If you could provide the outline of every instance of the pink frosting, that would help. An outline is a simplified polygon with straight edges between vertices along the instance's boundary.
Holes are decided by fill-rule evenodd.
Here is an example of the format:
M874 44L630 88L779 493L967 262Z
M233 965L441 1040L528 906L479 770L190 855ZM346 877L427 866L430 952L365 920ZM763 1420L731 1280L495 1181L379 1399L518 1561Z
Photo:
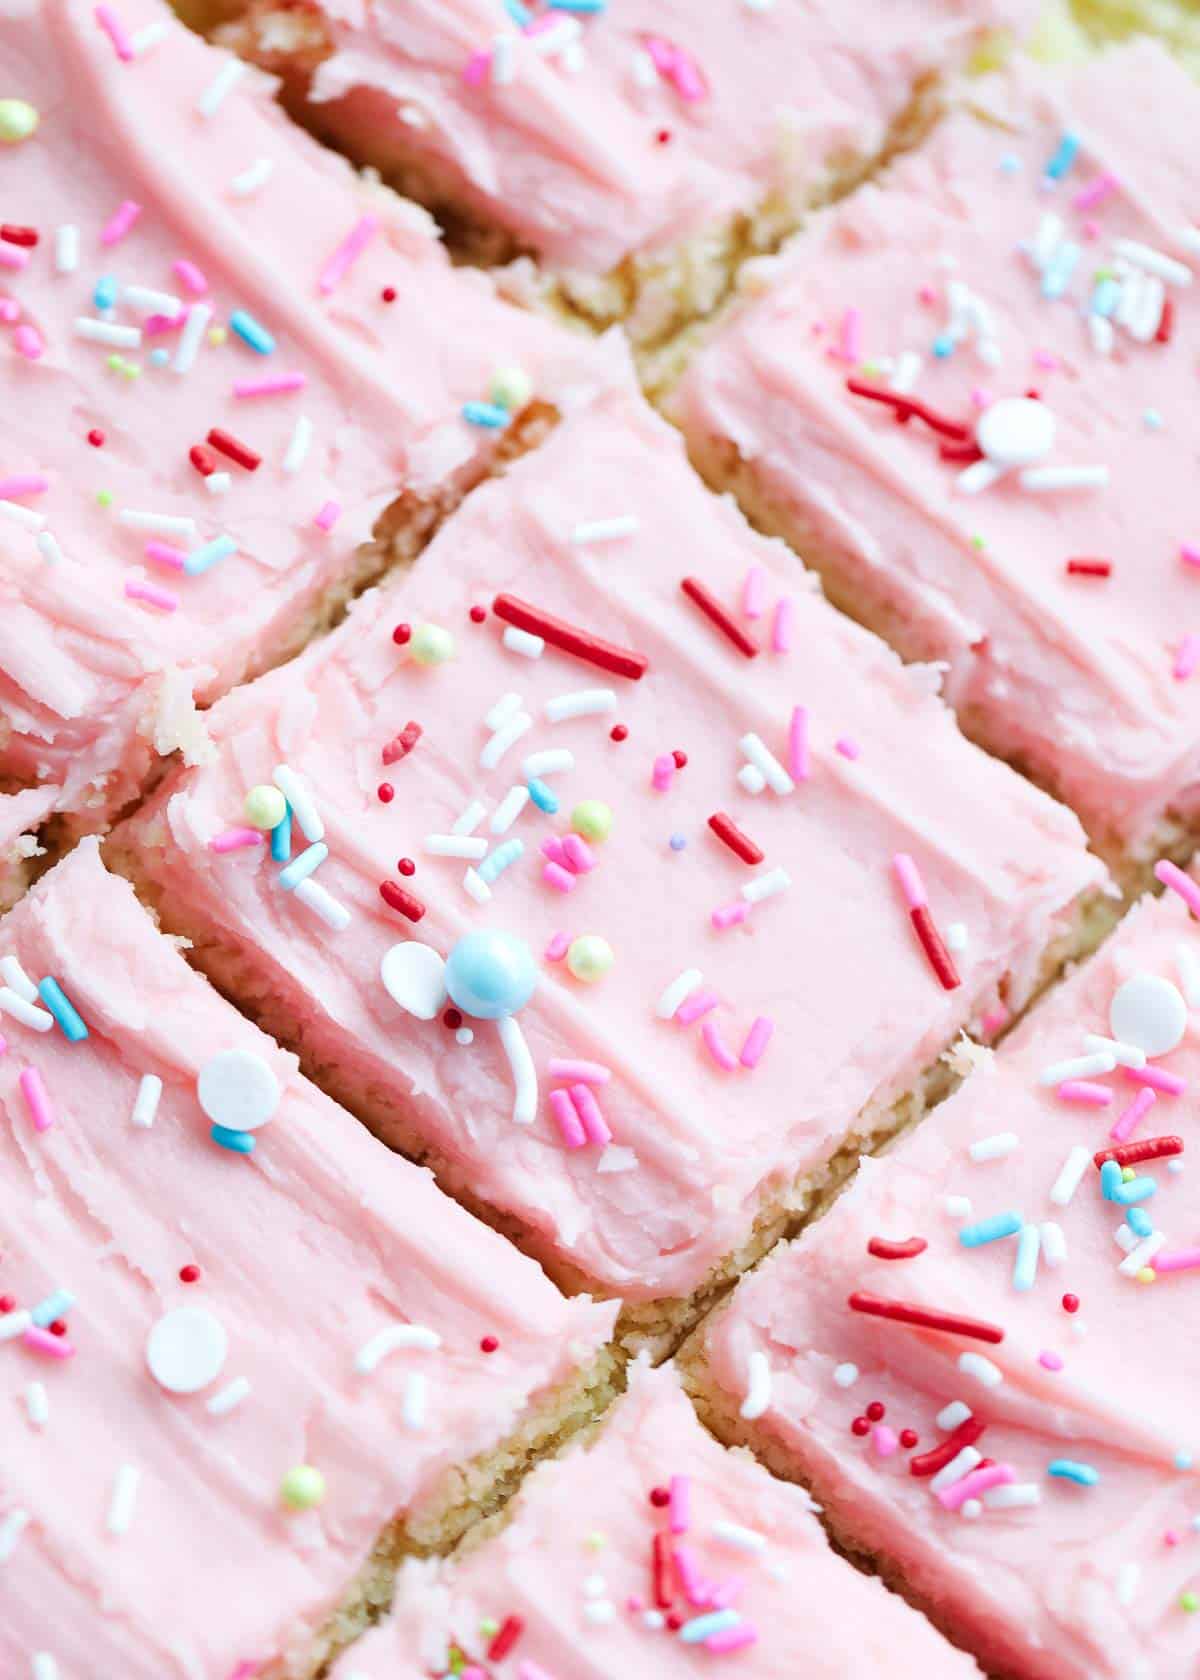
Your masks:
M596 378L604 357L582 341L497 301L485 278L452 270L424 212L369 187L283 117L268 77L247 70L208 119L196 106L232 62L145 0L121 8L129 34L162 24L166 35L130 62L121 61L86 0L21 0L0 22L3 84L40 111L36 135L6 150L7 216L37 229L36 248L2 247L26 265L0 268L0 300L20 308L19 321L0 325L7 378L1 494L42 515L62 559L44 559L34 530L0 520L0 776L57 783L60 805L98 824L135 789L154 750L199 749L188 715L190 693L205 702L273 659L329 590L352 569L355 550L401 487L428 498L475 475L497 436L462 419L463 404L485 399L497 363L522 364L536 392L564 400ZM141 346L117 348L77 336L76 318L99 319L93 290L104 275L212 311L223 333L233 310L247 311L277 342L260 356L230 330L219 347L203 340L189 373L174 371L185 330L153 307L118 302L111 325L145 329ZM263 458L255 472L210 449L215 465L233 480L225 495L210 494L188 455L215 427L230 433ZM191 551L226 533L238 548L198 577L147 560L147 541ZM329 292L319 278L365 216L376 231ZM180 536L123 525L120 509L187 517L195 530ZM238 398L238 382L299 373L303 389ZM302 468L289 474L283 463L301 415L313 433ZM106 245L103 234L124 202L141 206L129 232ZM77 268L58 272L61 227L75 229ZM235 183L262 160L274 167L260 186L240 197ZM176 611L127 594L128 585L166 592ZM42 353L28 360L17 347L21 327L36 331ZM208 284L199 297L175 267L183 261ZM108 367L113 353L142 369L136 379ZM7 485L32 475L49 481L42 492ZM329 501L341 509L330 530L317 517Z
M1194 1168L1175 1175L1165 1156L1136 1166L1159 1184L1143 1211L1167 1237L1152 1284L1119 1273L1121 1208L1103 1199L1092 1153L1110 1147L1110 1129L1143 1088L1124 1073L1091 1076L1110 1096L1104 1109L1072 1106L1040 1080L1055 1063L1087 1053L1084 1034L1110 1034L1109 1007L1117 986L1138 973L1182 983L1180 963L1200 960L1200 937L1180 899L1170 895L1141 903L1096 958L1040 1005L1006 1045L885 1162L865 1162L856 1184L828 1215L747 1281L705 1338L712 1380L737 1400L746 1392L752 1354L764 1356L771 1373L769 1405L757 1426L791 1459L851 1543L883 1554L992 1670L1043 1680L1109 1680L1194 1673L1200 1653L1200 1627L1180 1597L1195 1586L1197 1492L1191 1456L1197 1452L1196 1402L1200 1354L1188 1327L1200 1274L1167 1268L1171 1257L1195 1250L1198 1230ZM884 1458L850 1427L874 1400L886 1406L885 1427L917 1431L919 1455L948 1439L937 1414L959 1400L988 1426L974 1449L1038 1496L1038 1504L972 1513L945 1508L926 1480L910 1474L908 1451ZM1035 1283L1027 1293L1014 1288L1016 1237L965 1248L957 1227L1010 1209L1028 1223L1055 1222L1063 1233L1065 1256L1057 1266L1044 1240ZM1188 1095L1160 1097L1132 1128L1132 1142L1178 1134L1191 1149L1190 1105L1200 1072L1200 1040L1193 1012L1180 1046L1151 1065L1186 1080ZM999 1344L917 1329L848 1309L855 1290L972 1317L1004 1331ZM915 1237L929 1244L917 1258L891 1261L867 1254L869 1240ZM1084 1150L1077 1190L1065 1205L1051 1195L1071 1149ZM982 1354L1003 1376L989 1388L956 1364L967 1350ZM1100 1472L1092 1487L1050 1476L1047 1467L1065 1458ZM1004 1158L973 1160L971 1146L1008 1132L1020 1141ZM972 1213L948 1209L946 1197L968 1197Z
M497 1442L547 1386L567 1377L611 1329L613 1309L561 1298L533 1264L439 1193L428 1175L392 1156L296 1073L295 1063L226 1005L155 930L125 883L107 875L88 840L5 919L0 956L16 956L31 981L54 975L90 1029L80 1044L0 1016L9 1051L0 1059L0 1291L27 1310L61 1287L78 1298L65 1317L67 1359L7 1338L0 1345L6 1416L0 1447L0 1528L5 1550L0 1669L26 1675L37 1652L52 1655L62 1676L125 1675L137 1680L220 1680L296 1645L333 1606L389 1518L428 1499L444 1473ZM215 1146L195 1094L198 1069L212 1054L237 1047L263 1058L283 1085L282 1101L249 1160ZM146 1337L162 1313L187 1305L215 1314L229 1337L225 1368L203 1392L184 1397L159 1388L146 1366ZM441 1347L392 1351L369 1376L356 1369L356 1353L379 1332L399 1322L432 1328ZM321 1508L296 1515L282 1508L279 1491L285 1472L307 1462L326 1476ZM108 1532L113 1491L126 1464L141 1478L127 1532ZM50 1130L35 1130L21 1077L35 1068L56 1118ZM409 1376L418 1370L428 1379L425 1424L410 1429L401 1420ZM144 1074L164 1082L152 1128L135 1127L130 1118ZM251 1389L233 1410L214 1416L206 1402L242 1377ZM48 1416L36 1426L27 1408L30 1384L42 1383ZM183 1283L179 1268L193 1264L200 1278Z
M218 927L261 983L285 1000L313 1056L404 1109L410 1127L475 1195L519 1216L541 1245L630 1299L688 1292L744 1237L762 1198L827 1161L868 1102L896 1098L1003 983L1022 999L1060 916L1101 876L1072 816L963 741L929 681L827 605L781 547L753 534L732 507L709 496L689 472L677 437L632 392L613 395L563 424L538 454L473 494L407 578L362 600L346 625L287 669L230 695L212 714L216 761L167 785L141 821L156 837L142 858L179 917ZM380 984L380 963L391 946L412 936L443 954L474 927L516 931L538 959L580 935L602 935L615 953L611 972L587 985L547 956L534 998L519 1016L541 1086L533 1123L514 1125L514 1083L492 1023L475 1021L469 1046L444 1024L407 1016ZM324 818L329 856L314 878L353 918L340 935L280 888L264 847L215 852L210 843L239 822L244 793L284 761L305 780ZM477 625L468 613L504 590L648 660L642 681L615 676L549 648L536 660L507 649L495 614ZM915 857L937 921L967 927L959 990L944 992L927 966L892 870L897 851ZM524 848L480 905L464 887L465 860L425 851L477 799L486 810L476 832L493 849L516 839ZM740 738L753 731L779 762L789 760L789 721L806 706L810 776L790 794L744 792ZM614 1145L567 1148L550 1094L581 1082L559 1059L591 1061L612 1076L594 1094ZM544 774L562 808L552 820L530 803L501 839L488 826L530 754L566 748L573 764ZM574 805L603 800L614 814L610 838L590 846L595 867L578 875L561 862ZM481 768L488 712L505 693L519 694L532 726L492 769ZM698 578L764 649L749 661L700 612L679 586L685 572ZM441 625L456 637L457 657L432 668L403 655L391 636L397 623ZM562 695L609 688L613 710L552 723L544 708ZM663 990L689 968L704 976L676 1021L655 1014ZM724 812L764 854L757 868L742 861L707 826ZM738 616L744 578L757 567L769 610L762 622ZM426 910L415 925L383 903L380 885L412 891ZM768 651L779 601L791 603L793 653ZM751 907L741 889L782 868L785 889ZM383 752L412 719L424 732L409 753L386 765ZM626 534L583 543L575 529L611 518ZM834 748L846 736L861 748L853 762Z
M449 1565L409 1565L402 1573L392 1619L349 1650L334 1669L334 1680L397 1680L446 1671L452 1645L497 1680L545 1674L556 1680L583 1680L651 1674L670 1680L710 1674L725 1660L744 1678L802 1674L821 1680L842 1680L872 1671L964 1680L979 1671L876 1580L868 1579L831 1551L804 1492L774 1479L747 1457L728 1453L701 1429L670 1366L655 1371L635 1366L629 1392L612 1410L597 1441L535 1471L523 1487L503 1532ZM724 1658L663 1628L655 1610L651 1557L656 1532L692 1554L697 1585L715 1592L758 1639ZM650 1504L649 1494L671 1481L686 1487L686 1530L673 1535L670 1510ZM501 1627L513 1616L524 1625L505 1658L488 1661L490 1638L477 1631L483 1618ZM678 1592L674 1609L685 1622L713 1613L713 1602ZM749 1551L730 1542L730 1527L758 1546Z
M1189 414L1200 327L1193 287L1169 283L1171 342L1139 342L1118 326L1111 355L1094 347L1087 318L1095 277L1131 239L1188 266L1195 199L1190 134L1200 109L1194 85L1160 48L1142 42L1064 81L1029 75L993 95L991 111L1005 127L958 115L882 181L816 222L779 260L763 266L741 309L685 378L677 412L692 437L731 439L769 493L834 555L846 593L900 621L907 652L948 662L947 695L995 745L1062 792L1095 831L1133 847L1145 844L1166 811L1193 817L1200 793L1200 683L1178 664L1200 622L1196 570L1180 554L1197 539L1179 492L1195 474ZM1107 466L1108 487L1034 494L1009 478L974 496L955 492L962 463L939 459L938 438L918 420L901 427L887 409L846 392L845 333L853 363L865 362L882 382L907 351L922 358L913 393L943 415L973 427L982 405L1036 389L1058 423L1049 465ZM1078 260L1063 298L1047 299L1027 250L1048 214L1061 217L1061 244L1077 246ZM939 360L933 345L947 325L952 285L963 285L985 307L991 324ZM1066 175L1048 190L1042 178L1068 132L1081 146ZM1068 559L1108 559L1110 577L1070 575Z
M960 64L990 30L1028 27L1037 11L1024 0L891 0L863 30L836 0L786 0L757 8L738 0L616 0L599 16L582 18L578 69L538 50L538 36L524 37L496 0L413 0L401 7L366 0L319 0L336 49L316 73L312 97L333 105L322 115L348 142L378 155L381 129L400 153L432 161L463 199L560 268L602 273L624 259L688 237L776 193L798 213L834 169L877 154L921 78ZM481 57L507 36L514 63L511 81L495 81Z

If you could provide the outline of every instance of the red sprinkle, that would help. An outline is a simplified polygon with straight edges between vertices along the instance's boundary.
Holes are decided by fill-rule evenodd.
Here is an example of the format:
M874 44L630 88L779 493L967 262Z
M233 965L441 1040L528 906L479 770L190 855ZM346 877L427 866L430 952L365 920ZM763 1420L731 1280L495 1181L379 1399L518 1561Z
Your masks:
M382 762L389 766L407 756L423 733L422 726L411 719L394 739L382 748Z
M963 1448L974 1444L982 1435L987 1425L983 1421L973 1416L963 1421L947 1438L936 1447L910 1460L909 1467L910 1473L916 1477L932 1476L951 1462Z
M201 1275L199 1266L193 1263L189 1263L181 1267L179 1273L180 1280L185 1283L192 1283L198 1281Z
M463 1024L463 1016L457 1008L450 1006L444 1012L442 1018L443 1023L448 1029L457 1031Z
M477 604L470 607L469 616L472 623L479 624L485 622L487 615L487 607Z
M1150 1160L1174 1156L1182 1153L1184 1148L1183 1140L1177 1135L1164 1135L1119 1145L1098 1151L1093 1158L1098 1169L1110 1160L1124 1166Z
M983 1321L913 1304L881 1297L865 1291L856 1291L848 1297L848 1306L855 1311L920 1327L969 1337L990 1343L999 1343L1005 1338L1003 1329Z
M389 304L395 301L397 294L395 288L389 285L383 288L380 295L383 302Z
M1174 300L1168 296L1164 300L1159 323L1155 336L1155 341L1164 344L1170 342L1173 332L1175 312Z
M700 581L693 577L686 577L680 581L682 590L700 609L706 616L747 659L757 657L758 647L733 618Z
M669 1488L661 1487L654 1487L649 1494L650 1504L654 1507L660 1509L664 1508L669 1504L670 1498Z
M491 1641L487 1651L487 1656L490 1661L500 1661L510 1653L524 1630L524 1622L519 1616L509 1615L505 1619Z
M0 1313L6 1314L15 1310L16 1306L16 1298L10 1295L0 1295Z
M1112 573L1112 564L1108 559L1084 557L1069 558L1066 565L1067 574L1107 578Z
M406 645L411 638L412 632L411 624L405 623L399 623L394 628L392 634L392 641L399 646Z
M1077 1312L1080 1304L1080 1300L1078 1296L1071 1292L1067 1292L1062 1297L1061 1304L1064 1310L1071 1315Z
M914 1237L902 1241L886 1239L881 1237L872 1237L868 1243L868 1252L874 1257L886 1260L901 1260L915 1258L926 1250L928 1245L925 1239Z
M899 1443L904 1450L911 1450L919 1444L919 1433L910 1427L902 1429L899 1435Z
M921 905L909 910L910 920L936 976L944 989L948 991L956 989L962 984L952 959L934 923L927 905Z
M857 1437L864 1437L869 1433L870 1427L870 1423L865 1415L859 1415L852 1420L851 1427L851 1433Z
M899 422L904 423L914 417L920 419L936 433L955 442L965 443L971 438L970 428L965 424L946 418L909 394L896 392L886 387L854 377L848 377L845 386L854 395L880 402L895 409Z
M708 820L708 825L714 834L740 859L748 865L755 865L763 861L764 855L762 849L745 834L728 815L722 812L716 812Z
M37 246L39 239L38 231L34 228L26 226L4 223L0 227L0 240L23 248L32 248Z
M878 1422L882 1420L886 1414L886 1406L881 1402L877 1401L873 1401L866 1407L866 1415L871 1422Z
M617 743L621 743L627 739L629 732L627 726L622 724L618 724L613 726L610 732L610 739Z
M211 453L202 445L196 444L189 449L189 459L194 468L205 478L210 476L217 470L217 464Z
M479 1344L482 1352L486 1354L491 1354L498 1350L500 1344L497 1337L489 1334L482 1337Z
M262 457L250 447L221 428L211 428L207 436L207 441L214 449L248 470L253 471L261 464Z
M416 868L415 861L407 857L403 857L398 861L397 868L399 873L405 877L410 877L415 874Z
M495 596L493 611L504 622L538 636L558 649L610 672L639 681L648 667L648 659L642 654L609 643L509 594Z
M95 448L102 447L105 441L105 434L99 428L92 428L87 434L87 440L90 445Z
M395 795L395 790L392 784L384 782L377 787L377 796L380 802L387 804L393 800Z
M380 884L379 891L381 896L387 904L413 922L417 922L425 915L426 907L417 897L395 882L385 881Z
M653 1536L652 1570L654 1604L661 1609L668 1609L674 1600L676 1589L676 1575L672 1552L672 1544L670 1534L662 1530Z
M49 1324L48 1329L51 1334L59 1338L63 1337L67 1334L68 1326L65 1320L60 1319L56 1319Z
M680 749L676 749L670 754L678 770L686 767L688 763L688 756L686 752Z

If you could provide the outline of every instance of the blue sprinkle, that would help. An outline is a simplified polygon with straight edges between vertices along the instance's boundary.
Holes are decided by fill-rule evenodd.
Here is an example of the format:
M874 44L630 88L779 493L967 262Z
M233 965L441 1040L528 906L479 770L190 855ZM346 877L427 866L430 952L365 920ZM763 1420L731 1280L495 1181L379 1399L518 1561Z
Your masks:
M88 1028L55 979L48 976L39 983L38 991L48 1011L52 1014L66 1038L73 1043L86 1039L88 1035Z
M1112 277L1106 276L1096 281L1090 303L1090 313L1108 318L1114 314L1120 297L1120 287Z
M522 5L520 0L503 0L504 6L508 15L518 27L525 28L532 20L532 15L526 6Z
M573 13L593 15L599 14L607 9L608 0L547 0L547 6L549 10L556 10Z
M950 335L944 333L938 335L935 339L932 347L934 356L940 359L947 359L954 351L954 342Z
M72 1293L65 1289L58 1289L31 1309L31 1317L34 1324L43 1329L58 1319L66 1316L75 1304L76 1299Z
M284 816L271 832L271 856L274 861L286 863L291 856L292 840L292 808L288 804Z
M687 842L686 838L683 834L675 833L669 837L669 845L671 850L675 852L681 852L686 848Z
M1046 167L1045 174L1051 181L1061 180L1070 170L1078 153L1080 144L1078 136L1067 130L1062 136L1058 148Z
M1146 1238L1153 1234L1154 1228L1153 1222L1143 1209L1137 1206L1130 1208L1125 1220L1136 1236L1142 1239Z
M167 350L161 347L156 347L149 353L149 360L151 364L157 367L166 366L170 358Z
M115 306L118 295L118 285L114 276L103 276L97 280L93 293L93 302L95 307L100 310L109 309Z
M510 416L508 410L497 404L473 401L463 405L462 416L469 424L488 429L502 429L509 424Z
M1127 1206L1148 1199L1155 1194L1157 1187L1156 1180L1148 1176L1141 1176L1120 1185L1114 1190L1111 1199L1120 1206Z
M984 1245L998 1239L1014 1235L1022 1229L1023 1221L1020 1214L1010 1210L995 1215L961 1228L959 1232L959 1240L962 1245L971 1248Z
M539 809L547 814L556 814L559 808L558 798L549 786L539 778L531 778L527 784L531 800Z
M1180 1449L1175 1454L1173 1460L1174 1467L1180 1471L1189 1471L1193 1468L1194 1456L1188 1449Z
M185 559L183 569L186 574L192 576L201 575L217 562L236 552L237 545L234 539L227 535L221 535L201 547L190 552Z
M222 1147L232 1152L247 1155L252 1154L255 1149L255 1139L252 1133L228 1128L215 1123L211 1127L210 1135L213 1141Z
M1011 176L1020 173L1023 167L1021 159L1014 153L1006 153L999 159L999 168L1001 173Z
M317 842L309 846L281 870L278 877L280 886L286 891L291 891L317 869L328 858L328 845L324 842Z
M1065 1459L1056 1459L1047 1466L1047 1473L1052 1477L1068 1480L1082 1486L1094 1486L1100 1479L1100 1472L1087 1463Z
M1157 409L1149 408L1143 412L1143 421L1147 429L1151 431L1162 430L1163 420L1161 413Z
M684 1624L679 1631L679 1636L682 1641L690 1644L699 1643L724 1630L738 1625L741 1620L740 1613L731 1609L723 1609L693 1618Z
M232 312L229 319L229 328L247 345L261 355L270 354L275 348L275 341L272 335L252 316L246 311L240 309Z
M1121 1168L1118 1162L1110 1160L1103 1163L1101 1167L1100 1180L1101 1190L1105 1199L1111 1201L1115 1199L1115 1192L1121 1185L1123 1181Z
M478 874L489 886L508 868L520 859L524 852L524 844L520 839L512 838L496 848L478 864Z
M1064 242L1058 248L1042 277L1041 288L1042 296L1047 299L1057 299L1065 294L1081 255L1081 248L1073 242Z

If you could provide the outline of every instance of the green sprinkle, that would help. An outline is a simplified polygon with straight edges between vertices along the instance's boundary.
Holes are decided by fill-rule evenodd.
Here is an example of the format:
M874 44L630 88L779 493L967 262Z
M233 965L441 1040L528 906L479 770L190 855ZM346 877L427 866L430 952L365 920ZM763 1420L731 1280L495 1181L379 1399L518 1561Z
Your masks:
M1200 1605L1200 1599L1194 1591L1190 1590L1186 1590L1181 1594L1179 1602L1182 1609L1188 1612L1194 1612Z
M98 505L107 508L112 504L113 498L112 492L105 490L97 491L96 500Z
M973 535L970 540L973 547L978 550L982 550L986 546L984 538L980 535Z
M493 1617L485 1617L480 1621L479 1628L481 1636L491 1639L499 1629L499 1624Z
M608 1543L607 1536L599 1531L593 1531L585 1537L585 1544L591 1551L599 1551L604 1549Z

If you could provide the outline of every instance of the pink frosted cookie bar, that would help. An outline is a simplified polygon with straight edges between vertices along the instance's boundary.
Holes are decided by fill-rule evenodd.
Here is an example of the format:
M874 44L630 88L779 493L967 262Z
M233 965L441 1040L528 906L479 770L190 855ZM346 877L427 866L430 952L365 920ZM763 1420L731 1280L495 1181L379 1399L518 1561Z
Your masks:
M4 1577L0 1667L6 1675L212 1680L256 1674L306 1676L384 1595L405 1534L440 1544L461 1532L465 1506L485 1502L494 1479L520 1467L538 1431L561 1426L600 1373L612 1308L562 1299L533 1264L461 1210L298 1075L294 1061L220 999L155 929L126 883L107 874L87 839L0 923L0 1229L0 1372L6 1421L0 1442L0 1556Z
M757 536L689 472L678 437L631 391L566 420L539 452L469 498L408 577L363 599L345 625L287 669L231 694L211 715L215 762L167 783L121 835L125 865L196 945L199 960L299 1048L308 1065L386 1138L429 1159L456 1189L512 1216L548 1263L637 1303L691 1295L732 1251L759 1249L826 1176L832 1158L894 1128L893 1103L917 1096L930 1065L963 1024L1027 999L1049 950L1076 938L1079 903L1101 880L1073 817L963 740L927 680L827 605L781 547ZM929 900L922 912L954 946L951 990L927 960L893 860L909 854ZM243 823L247 792L273 782L293 800L291 835L278 851Z
M811 205L844 190L892 148L911 141L929 120L941 76L1035 19L1037 8L1023 0L893 0L873 12L868 28L838 0L704 0L625 0L561 7L494 0L412 0L403 6L356 0L251 0L226 37L280 74L316 130L474 233L487 255L532 251L544 267L554 294L595 323L623 319L635 340L649 343L715 305L744 255L776 245Z
M804 1493L773 1478L747 1456L729 1453L701 1429L670 1365L652 1370L638 1363L629 1388L590 1443L538 1468L520 1491L501 1531L467 1546L449 1563L409 1566L401 1576L392 1618L343 1655L333 1680L396 1680L419 1675L461 1673L465 1680L622 1680L641 1673L682 1680L731 1669L744 1678L800 1673L818 1680L845 1680L874 1671L962 1680L979 1672L967 1656L953 1650L909 1607L832 1552Z
M1200 1072L1200 934L1179 897L1145 898L1095 958L1032 1011L1022 1026L899 1151L865 1166L853 1188L793 1246L778 1251L704 1330L695 1375L720 1432L753 1442L775 1469L803 1477L846 1545L870 1554L991 1672L1034 1680L1117 1680L1194 1674L1200 1655L1196 1399L1200 1359L1191 1325L1200 1256L1189 1109ZM1200 892L1176 873L1193 903Z
M906 656L946 662L945 691L969 731L1072 803L1108 855L1139 863L1197 821L1200 791L1200 603L1197 537L1180 490L1195 474L1189 414L1200 325L1192 281L1197 239L1191 134L1200 115L1200 94L1160 48L1142 42L1061 81L1031 73L991 92L988 121L961 111L920 150L817 224L757 276L731 318L686 375L675 404L698 464L822 571L835 598L891 638Z
M266 77L205 44L149 0L96 10L82 0L20 0L0 22L2 86L21 103L7 120L31 132L5 146L6 220L0 246L0 346L6 377L0 480L0 779L57 787L57 803L76 830L101 828L138 790L161 754L203 755L204 739L192 709L299 648L358 584L418 549L436 519L527 422L518 416L529 394L557 403L597 375L593 349L496 299L483 278L453 272L424 212L364 183L281 115ZM509 364L508 411L493 401L492 375Z

